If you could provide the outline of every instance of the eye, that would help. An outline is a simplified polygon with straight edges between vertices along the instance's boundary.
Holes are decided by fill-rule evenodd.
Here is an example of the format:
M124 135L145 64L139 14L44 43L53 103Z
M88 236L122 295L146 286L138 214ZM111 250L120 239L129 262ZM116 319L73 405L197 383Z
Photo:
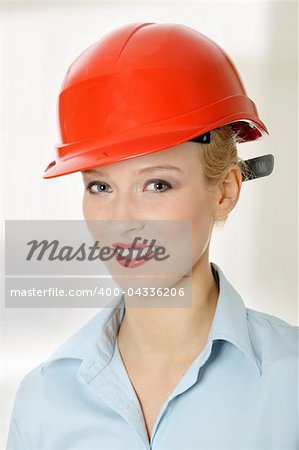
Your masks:
M147 186L152 185L158 188L156 189L148 189L151 191L158 192L156 193L164 192L172 188L171 184L165 181L158 179L154 180L150 180L147 184ZM163 186L166 186L167 188L163 190Z
M94 181L87 184L86 190L90 192L92 194L106 193L108 192L106 188L105 190L105 186L109 186L108 184L103 182L98 182Z
M103 182L94 181L87 184L86 190L92 194L100 194L111 193L112 191L111 189L107 191L108 184ZM157 192L155 193L161 193L166 191L167 190L172 188L171 184L165 181L158 179L148 180L147 186L155 186L152 188L146 190Z

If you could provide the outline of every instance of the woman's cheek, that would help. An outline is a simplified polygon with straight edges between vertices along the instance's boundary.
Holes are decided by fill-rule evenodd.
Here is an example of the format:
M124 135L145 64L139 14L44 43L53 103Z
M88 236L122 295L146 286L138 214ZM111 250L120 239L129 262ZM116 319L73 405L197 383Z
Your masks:
M192 245L193 261L197 260L202 254L205 250L209 242L212 230L213 230L213 216L211 200L206 199L202 200L198 199L196 206L194 205L192 216Z
M93 194L86 192L83 197L83 213L85 220L104 220L105 218L105 209L101 207L100 207L98 199L94 198Z

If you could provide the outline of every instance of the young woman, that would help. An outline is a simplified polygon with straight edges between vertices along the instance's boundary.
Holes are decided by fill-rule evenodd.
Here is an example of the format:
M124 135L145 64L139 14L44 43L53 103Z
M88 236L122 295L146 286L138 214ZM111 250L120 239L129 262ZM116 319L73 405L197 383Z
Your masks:
M118 28L87 49L69 68L59 99L59 111L62 142L57 148L58 158L46 168L44 179L81 171L85 188L83 206L86 221L107 220L117 224L113 230L117 234L118 250L131 247L136 236L148 236L148 225L156 220L169 222L190 221L192 225L192 244L191 267L184 267L181 278L162 287L186 288L186 273L191 274L192 290L189 307L172 306L179 297L171 299L167 307L158 307L162 297L135 296L135 307L129 307L127 292L115 298L81 329L41 364L24 377L17 392L8 440L7 450L85 450L158 449L185 450L198 449L295 450L299 444L297 430L297 328L276 317L247 308L243 300L217 264L208 262L210 238L214 226L225 221L239 199L242 182L270 174L273 167L273 155L242 161L238 156L236 144L258 139L268 130L259 117L254 103L248 98L239 75L229 56L216 44L195 30L180 24L135 23ZM129 264L121 266L122 273L135 276L141 269L131 252L127 258ZM170 225L169 234L176 240L175 233ZM150 259L144 266L150 267L154 262ZM183 268L186 259L177 260ZM156 287L164 283L157 278Z

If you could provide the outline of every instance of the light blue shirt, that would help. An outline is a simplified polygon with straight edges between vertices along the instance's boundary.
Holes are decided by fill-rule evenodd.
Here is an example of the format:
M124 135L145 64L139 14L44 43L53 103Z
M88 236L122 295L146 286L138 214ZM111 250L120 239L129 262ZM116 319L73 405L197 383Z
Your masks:
M212 450L294 450L299 449L298 428L298 328L274 316L246 308L241 297L229 282L217 264L211 263L218 273L220 291L215 314L206 345L162 405L155 422L149 442L141 407L120 355L116 339L120 323L125 313L124 295L116 297L61 346L43 363L25 375L19 386L15 400L6 450L192 450L197 449Z

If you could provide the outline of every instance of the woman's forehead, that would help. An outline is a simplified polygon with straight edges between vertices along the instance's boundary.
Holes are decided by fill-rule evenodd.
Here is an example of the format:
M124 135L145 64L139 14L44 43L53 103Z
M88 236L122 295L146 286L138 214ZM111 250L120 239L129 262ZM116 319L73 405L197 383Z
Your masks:
M188 142L163 150L113 163L100 166L81 172L84 174L91 174L106 175L120 169L124 171L130 171L131 174L145 174L153 170L167 170L178 173L187 170L193 165L196 153L198 153L198 144L194 143Z

